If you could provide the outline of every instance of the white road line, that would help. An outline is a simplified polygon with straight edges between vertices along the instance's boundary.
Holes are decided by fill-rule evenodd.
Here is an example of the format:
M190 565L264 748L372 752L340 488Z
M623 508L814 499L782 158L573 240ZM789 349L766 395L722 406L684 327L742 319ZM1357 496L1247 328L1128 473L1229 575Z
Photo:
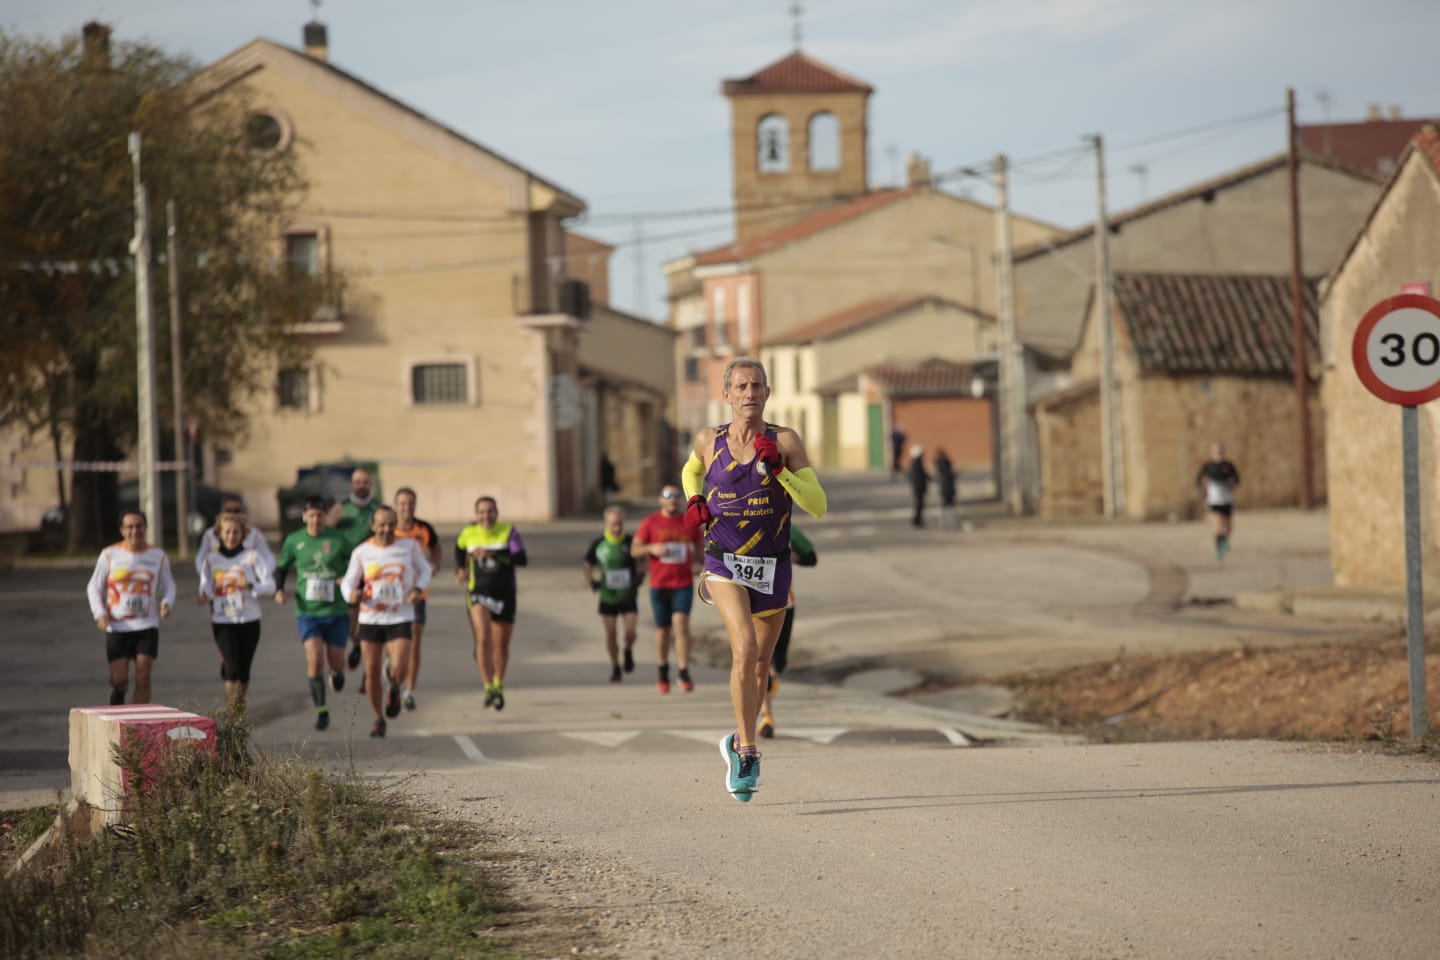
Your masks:
M544 769L538 765L520 762L497 760L487 757L469 736L457 734L451 736L464 755L473 762L479 764L488 764L514 766L530 769Z
M589 732L575 731L558 733L562 736L611 748L617 748L639 735L641 731L599 731Z
M953 728L936 728L953 746L969 746L973 745L973 741L963 733Z

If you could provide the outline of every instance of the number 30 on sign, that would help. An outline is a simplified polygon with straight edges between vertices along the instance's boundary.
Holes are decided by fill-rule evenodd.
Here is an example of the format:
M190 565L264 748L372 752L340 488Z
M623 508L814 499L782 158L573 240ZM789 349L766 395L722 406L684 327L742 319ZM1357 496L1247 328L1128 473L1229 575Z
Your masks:
M1352 357L1357 374L1366 387L1381 400L1404 406L1417 406L1440 397L1440 301L1420 294L1401 294L1382 301L1369 310L1358 325L1352 345Z

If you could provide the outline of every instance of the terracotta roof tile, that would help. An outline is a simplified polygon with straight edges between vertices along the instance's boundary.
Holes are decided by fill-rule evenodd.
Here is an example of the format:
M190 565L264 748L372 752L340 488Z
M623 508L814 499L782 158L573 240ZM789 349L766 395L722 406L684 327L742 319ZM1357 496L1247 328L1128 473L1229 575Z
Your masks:
M891 396L924 396L970 394L972 380L977 373L994 367L994 360L966 364L933 358L914 365L879 364L864 368L861 372Z
M695 266L722 264L745 260L866 214L915 193L922 188L879 190L851 198L839 198L834 204L804 216L780 228L739 243L730 243L699 252L694 255Z
M1147 372L1234 374L1285 374L1292 371L1292 325L1291 282L1289 276L1131 273L1114 274L1115 302L1141 369ZM1316 280L1305 281L1307 336L1311 357L1319 357Z
M865 301L796 328L772 338L766 338L766 345L792 345L809 343L856 331L887 318L929 303L944 304L972 312L972 309L937 296L926 294L908 294Z
M1364 170L1374 176L1383 177L1392 172L1405 148L1423 127L1436 121L1423 119L1366 120L1361 122L1302 125L1297 130L1302 148L1318 155L1330 157Z
M823 93L840 92L873 93L873 88L865 82L807 56L798 50L744 78L725 80L722 85L723 92L729 96L783 92L814 92Z

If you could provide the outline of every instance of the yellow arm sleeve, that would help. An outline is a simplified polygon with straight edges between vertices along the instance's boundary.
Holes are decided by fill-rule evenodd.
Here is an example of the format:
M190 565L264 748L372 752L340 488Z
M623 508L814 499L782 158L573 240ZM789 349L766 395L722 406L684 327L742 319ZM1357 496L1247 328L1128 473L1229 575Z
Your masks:
M692 450L689 458L682 469L682 488L687 498L704 494L704 466L696 453Z
M794 502L816 519L823 517L828 509L827 497L813 468L805 467L798 471L782 470L775 477L790 495Z

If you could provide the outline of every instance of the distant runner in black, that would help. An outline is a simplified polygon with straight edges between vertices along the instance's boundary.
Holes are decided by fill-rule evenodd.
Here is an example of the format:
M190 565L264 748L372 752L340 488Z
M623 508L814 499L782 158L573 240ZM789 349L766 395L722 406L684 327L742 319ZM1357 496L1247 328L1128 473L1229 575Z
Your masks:
M1226 458L1224 445L1218 441L1211 444L1211 458L1200 469L1197 475L1196 482L1206 503L1214 535L1217 560L1223 562L1229 547L1229 537L1233 526L1234 488L1240 484L1240 476L1234 464Z

